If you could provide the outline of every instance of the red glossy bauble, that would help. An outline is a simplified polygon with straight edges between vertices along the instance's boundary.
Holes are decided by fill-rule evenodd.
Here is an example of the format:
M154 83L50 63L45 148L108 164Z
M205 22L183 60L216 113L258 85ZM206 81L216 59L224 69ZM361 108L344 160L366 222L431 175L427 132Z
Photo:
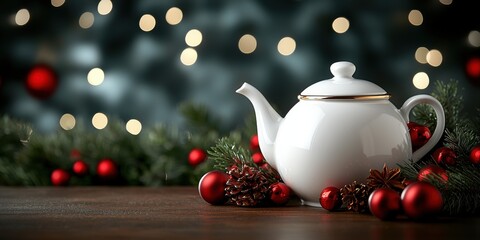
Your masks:
M436 215L442 210L443 206L443 199L442 195L438 189L434 186L426 182L417 182L411 184L404 189L401 195L402 208L405 214L410 218L415 219L419 219L431 217Z
M255 152L260 151L258 136L259 135L253 135L250 140L250 149Z
M118 168L116 164L113 160L106 158L101 160L98 162L96 171L99 176L104 179L115 179L118 173Z
M257 152L253 154L252 157L253 162L258 165L262 165L264 161L264 157L262 153L261 152Z
M82 160L79 160L75 161L72 167L72 171L77 175L79 176L83 176L87 175L89 171L89 167L88 167L87 163L86 163Z
M198 189L200 196L207 202L213 205L219 205L223 204L228 200L225 196L225 188L228 177L226 173L216 170L207 173L201 178L199 182Z
M289 187L285 184L280 182L276 183L275 183L270 186L270 200L274 203L278 205L283 205L287 203L290 199L291 195L291 191Z
M480 58L478 57L474 57L470 59L469 59L466 64L466 72L469 78L477 79L480 78Z
M434 180L441 182L445 184L447 183L449 178L448 174L445 169L442 168L436 165L428 165L419 170L419 172L417 178L418 181L427 182Z
M431 155L438 164L454 165L456 161L457 156L453 150L447 147L441 147L434 151L435 152Z
M431 133L428 127L421 125L418 124L414 122L408 122L407 125L409 129L409 132L412 144L412 148L414 151L426 144L431 137Z
M336 187L330 186L331 187L327 187L321 191L319 199L320 205L325 209L329 211L332 211L338 209L342 204L341 196L340 193L340 189Z
M368 201L370 211L373 215L382 220L390 220L395 218L401 211L401 207L400 194L394 190L387 188L380 188L373 191L370 195Z
M195 148L191 150L188 157L188 163L192 166L196 166L204 162L207 158L207 154L203 149L199 148Z
M60 169L56 169L51 173L51 177L50 177L52 185L57 186L64 186L68 185L70 179L70 175L66 170Z
M26 87L29 93L34 97L38 99L46 99L52 96L56 89L58 84L57 74L55 72L52 68L46 65L37 65L32 68L28 73L26 80Z
M476 146L471 150L470 157L470 161L474 164L480 164L480 145Z

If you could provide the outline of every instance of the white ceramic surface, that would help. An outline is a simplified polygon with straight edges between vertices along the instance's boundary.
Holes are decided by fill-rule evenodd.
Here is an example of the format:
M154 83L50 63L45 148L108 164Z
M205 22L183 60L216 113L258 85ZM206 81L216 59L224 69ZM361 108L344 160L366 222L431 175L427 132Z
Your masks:
M334 78L318 82L302 92L302 96L363 96L367 98L329 99L301 100L283 118L277 114L259 91L246 82L236 91L246 96L252 103L255 111L260 148L267 162L278 171L285 183L299 196L306 205L319 207L319 195L324 188L330 186L341 187L354 181L363 181L368 175L370 169L381 169L385 162L390 168L409 159L418 160L434 147L441 137L445 127L443 107L435 98L427 95L419 95L409 98L399 110L387 99L368 98L370 95L387 94L384 90L373 83L352 78L355 68L353 64L346 62L334 63L331 68ZM427 144L413 153L407 123L411 109L419 103L431 104L437 114L437 127Z

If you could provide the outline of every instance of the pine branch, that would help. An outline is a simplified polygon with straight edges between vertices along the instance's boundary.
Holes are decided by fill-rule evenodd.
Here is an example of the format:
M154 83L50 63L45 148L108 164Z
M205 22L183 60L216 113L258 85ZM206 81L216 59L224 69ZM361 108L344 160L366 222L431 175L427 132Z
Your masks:
M460 113L463 108L463 97L458 89L458 81L454 80L450 80L449 82L445 83L440 81L436 81L433 92L430 94L434 97L441 103L445 113L446 125L446 129L452 129L459 123L460 117ZM436 125L436 116L434 110L428 105L422 104L412 109L412 114L416 122L420 124L428 126L430 129L434 129Z
M251 159L249 154L247 152L243 147L239 146L230 138L222 137L224 138L219 139L216 145L212 147L207 151L210 157L209 158L214 162L214 166L216 169L224 171L235 164L240 163L242 165L246 165L251 166L256 165Z
M214 168L223 171L227 172L229 168L235 165L240 168L247 167L252 167L262 172L272 184L281 180L281 179L277 171L267 164L266 166L260 167L254 163L251 157L251 153L244 148L240 146L231 138L224 137L218 140L216 145L211 148L207 153L211 156L209 157L214 163Z

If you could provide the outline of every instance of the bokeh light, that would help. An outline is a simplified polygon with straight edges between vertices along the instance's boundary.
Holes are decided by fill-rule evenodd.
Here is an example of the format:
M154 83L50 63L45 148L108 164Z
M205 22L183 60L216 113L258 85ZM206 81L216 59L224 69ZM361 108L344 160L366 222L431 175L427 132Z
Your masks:
M16 13L15 18L15 22L18 26L22 26L27 24L30 19L30 14L28 10L26 9L21 9Z
M429 85L429 76L424 72L419 72L415 74L412 81L414 86L418 89L426 89Z
M257 42L254 36L249 34L245 34L240 38L238 43L238 47L241 52L245 54L249 54L255 51L255 50L257 46Z
M62 129L66 130L70 130L74 128L76 124L76 120L74 116L72 114L66 113L67 114L63 114L59 121L59 123Z
M89 28L93 25L94 21L94 17L93 13L89 12L85 12L80 16L79 21L79 26L84 29L88 29Z
M453 1L454 0L439 0L440 3L444 5L451 5Z
M332 27L335 32L341 34L346 32L349 28L350 24L348 19L344 17L339 17L335 19L332 24Z
M187 45L191 47L195 47L199 45L202 41L202 34L199 30L195 29L191 29L193 30L188 31L185 37L185 41Z
M278 52L283 55L286 56L290 55L295 51L296 47L296 42L293 38L289 37L283 37L279 42L277 46Z
M106 15L110 13L113 8L113 2L112 4L111 0L101 0L98 4L97 10L100 15Z
M480 47L480 32L475 30L471 31L470 31L468 35L468 42L471 46L476 47Z
M434 67L436 67L440 66L443 60L443 57L440 51L436 49L433 49L429 51L426 56L427 63Z
M166 12L165 17L167 23L171 25L175 25L179 24L182 20L183 18L183 14L182 10L176 7L172 7Z
M55 7L59 7L63 5L65 2L65 0L51 0L51 5Z
M108 117L103 113L99 113L101 112L97 113L92 117L92 124L95 128L100 130L105 128L108 124Z
M87 76L87 79L90 85L97 86L103 83L105 75L103 70L99 68L94 68L90 70Z
M418 47L415 53L415 57L416 61L422 64L426 64L427 63L427 59L426 58L429 51L430 50L425 47Z
M156 22L155 18L150 14L145 14L140 18L139 25L139 26L142 31L149 32L153 30L155 28Z
M133 135L137 135L141 132L142 128L142 125L140 121L136 119L130 119L126 124L126 129L129 133Z
M414 9L415 10L411 10L408 15L408 19L411 24L415 26L420 26L423 22L423 17L422 13L418 10Z
M187 48L183 50L181 54L180 59L182 63L183 64L187 66L193 65L196 61L198 56L196 50L192 48Z

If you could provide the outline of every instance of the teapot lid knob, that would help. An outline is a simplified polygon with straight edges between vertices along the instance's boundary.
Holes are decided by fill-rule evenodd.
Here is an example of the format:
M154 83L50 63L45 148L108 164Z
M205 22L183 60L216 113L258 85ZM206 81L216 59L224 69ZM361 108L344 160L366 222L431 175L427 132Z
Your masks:
M339 62L333 63L330 68L330 70L336 79L337 78L352 78L353 75L356 69L355 65L353 63L345 61L341 61Z

